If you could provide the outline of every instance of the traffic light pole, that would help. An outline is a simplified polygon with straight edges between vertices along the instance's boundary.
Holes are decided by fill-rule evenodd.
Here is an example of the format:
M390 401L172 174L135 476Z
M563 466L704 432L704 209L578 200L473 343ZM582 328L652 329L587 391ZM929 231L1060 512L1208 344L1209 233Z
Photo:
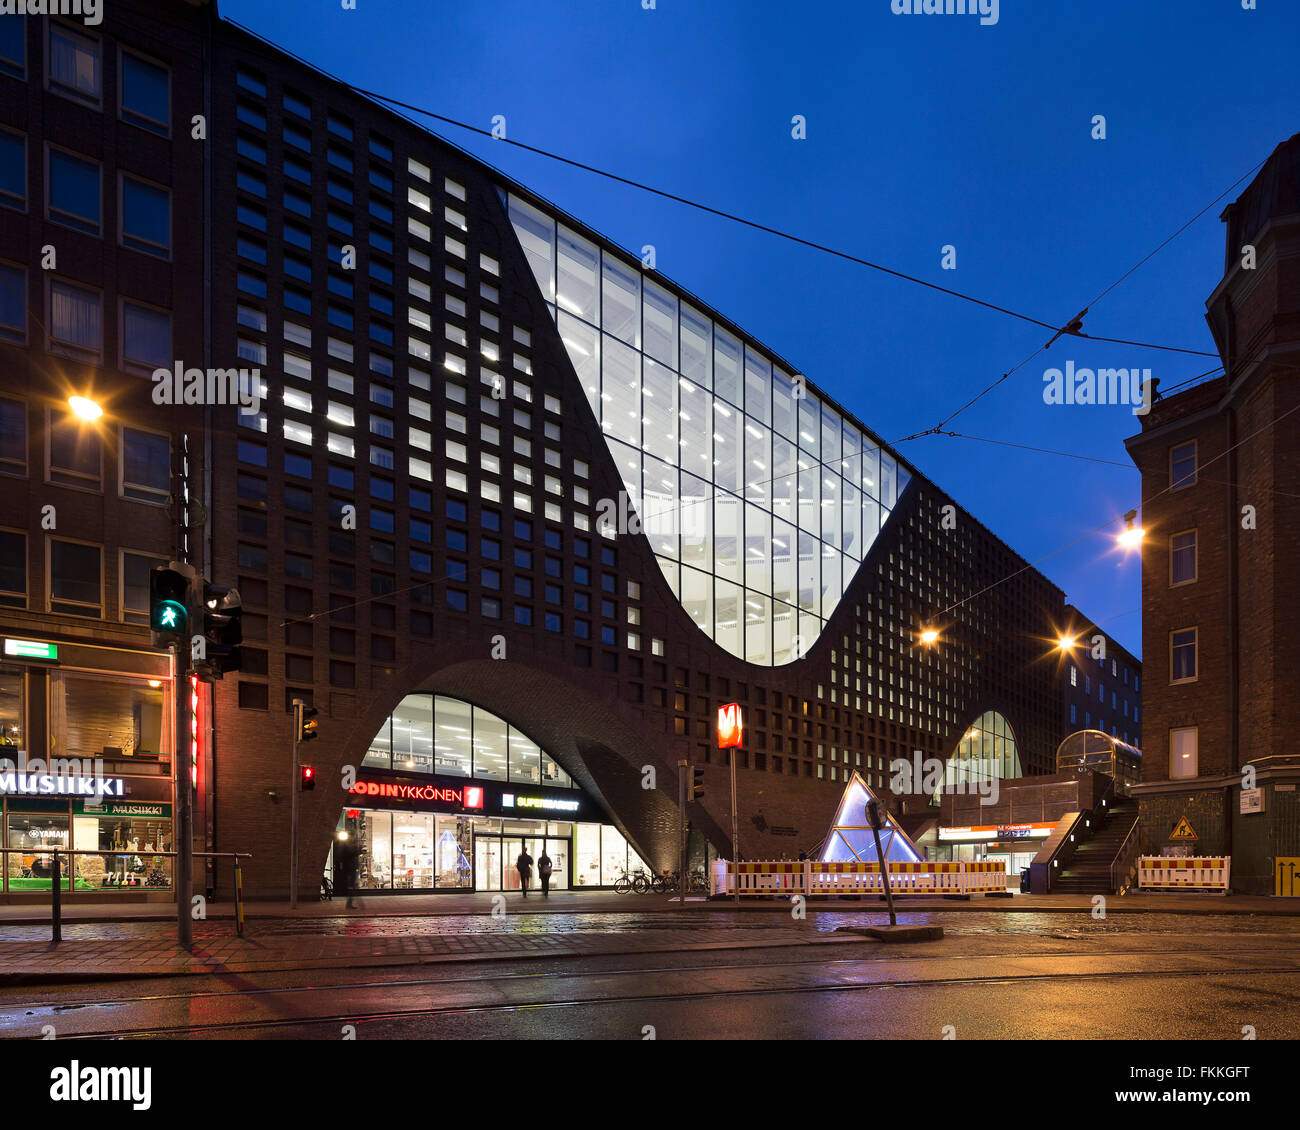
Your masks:
M293 743L291 797L290 894L290 909L296 909L298 901L298 838L300 778L299 755L299 741L301 737L304 702L296 698L293 702Z
M173 643L174 664L175 770L177 797L176 828L176 881L179 945L189 948L193 939L192 896L193 799L190 763L186 748L190 729L190 647L187 639L179 639Z

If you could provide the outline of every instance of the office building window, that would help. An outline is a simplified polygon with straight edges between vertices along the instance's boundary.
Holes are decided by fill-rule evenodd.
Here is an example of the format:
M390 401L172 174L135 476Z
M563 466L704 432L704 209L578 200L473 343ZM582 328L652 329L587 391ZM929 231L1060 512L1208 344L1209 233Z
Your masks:
M123 549L121 557L121 569L120 618L123 623L149 624L149 575L152 568L166 563L166 559Z
M30 22L18 19L0 20L0 73L8 74L22 79L25 75L26 41L26 29Z
M49 66L48 85L51 90L96 106L100 103L101 81L100 41L57 22L49 22Z
M24 343L26 339L27 313L26 309L27 287L26 271L22 267L0 262L0 339Z
M53 420L49 432L49 480L54 483L99 489L101 479L101 439L94 426L69 415Z
M169 98L169 73L167 68L124 50L121 54L121 116L123 120L164 136L169 132L170 121Z
M1191 682L1197 680L1198 660L1198 629L1194 627L1175 631L1170 633L1170 659L1171 683Z
M0 128L0 203L19 209L26 209L26 135L6 129ZM4 23L16 23L21 21L0 21Z
M27 567L26 534L20 531L0 530L0 605L23 608L27 608Z
M49 611L102 619L103 610L102 589L102 555L100 546L49 538Z
M170 249L170 194L168 190L125 175L121 178L122 203L121 239L124 247L162 257L168 256Z
M167 502L170 486L170 439L168 435L123 427L122 432L122 469L121 489L124 497L145 501Z
M100 167L98 163L52 147L48 152L48 203L47 216L50 220L92 235L99 235L101 226L101 184Z
M1174 779L1196 777L1198 773L1198 727L1184 727L1170 730L1170 777Z
M25 475L27 462L26 403L21 400L0 396L0 473Z
M160 368L170 368L172 361L171 334L171 322L169 313L141 306L126 300L123 304L123 316L122 353L124 366L137 366L153 370Z
M1176 585L1192 582L1197 579L1197 530L1192 530L1172 535L1170 540L1171 584Z
M1170 455L1171 477L1171 490L1176 490L1193 485L1197 482L1196 449L1196 441L1191 441L1171 448Z

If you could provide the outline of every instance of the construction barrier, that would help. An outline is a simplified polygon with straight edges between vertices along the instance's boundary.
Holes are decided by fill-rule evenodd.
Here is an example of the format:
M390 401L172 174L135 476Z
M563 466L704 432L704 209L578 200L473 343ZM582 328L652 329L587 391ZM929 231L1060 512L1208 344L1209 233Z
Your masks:
M754 861L735 864L720 859L714 866L710 891L716 895L807 895L884 894L880 863L860 861L836 862L804 861ZM1004 892L1007 888L1007 873L1003 864L997 861L963 862L928 861L924 862L888 862L890 890L899 894L958 895L976 893Z
M1138 889L1153 891L1194 890L1212 891L1227 894L1229 887L1230 857L1183 857L1140 856L1138 860Z

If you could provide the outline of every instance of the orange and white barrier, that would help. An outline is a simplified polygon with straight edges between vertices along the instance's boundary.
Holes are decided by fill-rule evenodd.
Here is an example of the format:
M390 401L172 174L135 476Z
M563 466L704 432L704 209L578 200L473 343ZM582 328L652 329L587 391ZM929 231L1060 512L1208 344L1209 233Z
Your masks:
M1230 857L1176 857L1140 856L1138 862L1138 889L1151 891L1194 890L1213 891L1226 894L1229 889Z
M883 894L884 890L879 862L757 861L735 864L721 859L714 864L711 893L726 895L802 894L806 895ZM923 862L888 862L890 890L900 894L937 894L942 895L999 892L1007 890L1007 875L1004 865L997 861L927 861Z

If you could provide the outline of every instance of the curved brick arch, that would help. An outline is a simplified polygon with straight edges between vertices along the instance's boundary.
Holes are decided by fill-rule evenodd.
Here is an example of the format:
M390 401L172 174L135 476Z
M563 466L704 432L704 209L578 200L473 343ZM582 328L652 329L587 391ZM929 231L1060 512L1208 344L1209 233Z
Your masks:
M304 747L304 758L316 757L323 787L314 792L311 815L304 809L302 825L300 891L314 891L314 879L323 871L339 810L350 803L341 785L341 770L348 764L359 768L375 732L407 695L423 693L443 695L465 701L497 715L536 742L602 807L606 821L616 826L643 858L659 869L676 866L677 816L677 769L670 752L668 734L653 735L620 705L603 702L573 683L532 663L488 659L453 662L429 671L425 664L412 664L395 675L345 731L323 748ZM724 832L700 805L690 816L695 827L716 845L724 842ZM654 768L656 789L642 788L645 768Z

